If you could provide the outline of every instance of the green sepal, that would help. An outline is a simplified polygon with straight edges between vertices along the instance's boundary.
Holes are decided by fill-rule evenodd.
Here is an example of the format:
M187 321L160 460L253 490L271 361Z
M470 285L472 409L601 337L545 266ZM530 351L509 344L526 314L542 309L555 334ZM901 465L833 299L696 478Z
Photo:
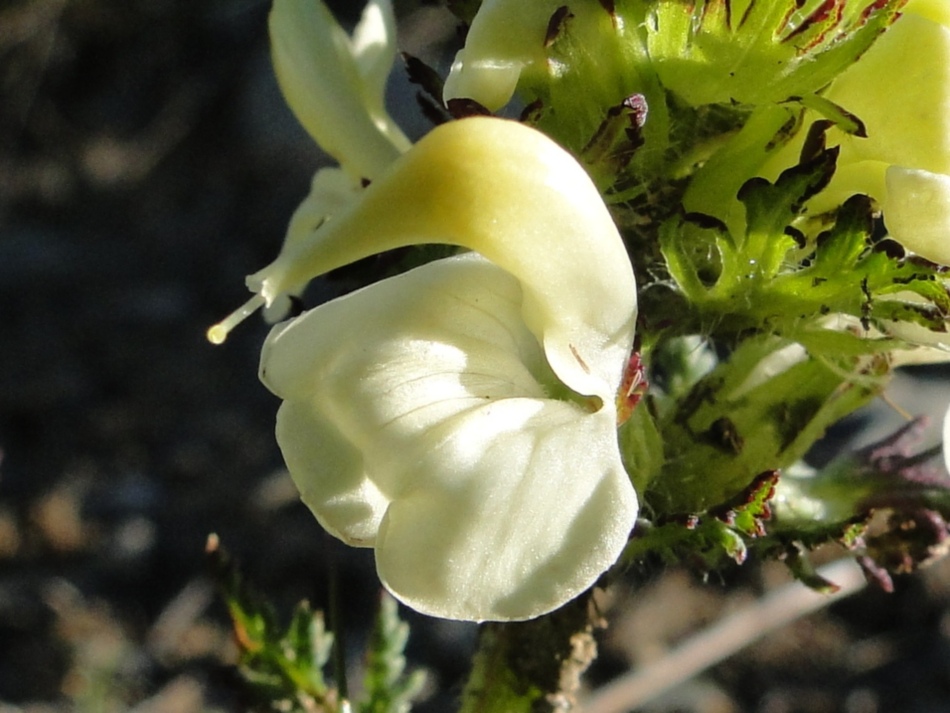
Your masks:
M840 130L850 135L862 138L867 138L867 132L864 124L859 117L837 104L818 94L811 94L800 97L794 97L789 100L790 103L798 104L805 108L815 111L818 115L831 122Z
M633 537L622 555L621 562L624 566L635 566L654 560L669 564L686 562L706 572L720 569L731 563L742 564L748 555L750 542L766 535L765 523L771 516L770 502L779 474L773 471L758 475L741 493L727 501L699 513L667 516L654 522L643 519L637 523Z
M803 353L788 361L786 349L796 349L792 342L768 336L745 339L731 356L696 384L684 398L666 405L657 422L664 448L664 464L660 473L652 479L644 500L658 514L699 512L744 490L759 473L779 469L798 461L829 426L875 397L883 389L889 370L886 358L821 358Z
M663 444L653 416L648 407L649 398L634 409L630 418L618 428L618 439L622 460L636 491L641 494L646 491L650 483L662 470L663 462Z

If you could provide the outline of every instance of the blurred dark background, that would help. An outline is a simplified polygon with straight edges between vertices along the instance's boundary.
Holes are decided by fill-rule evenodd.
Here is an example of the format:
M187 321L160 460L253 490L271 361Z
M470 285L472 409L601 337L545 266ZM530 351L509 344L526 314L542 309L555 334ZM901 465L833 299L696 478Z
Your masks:
M204 339L204 329L247 299L242 279L277 255L289 215L306 193L313 172L325 159L285 108L268 64L265 0L1 0L0 5L0 598L0 711L241 711L246 703L232 666L235 654L223 608L205 571L204 540L213 531L284 614L302 597L326 607L331 567L338 571L354 671L378 593L371 552L345 548L326 536L297 499L272 439L277 401L256 381L257 353L268 327L256 318L244 323L221 348ZM904 580L890 597L872 592L838 606L808 626L717 668L708 680L718 693L661 710L848 711L950 711L950 618L947 607L950 574L940 568L927 577ZM621 587L616 600L620 612L592 681L603 681L644 652L655 652L763 587L766 576L752 566L726 588L673 573L639 591ZM430 620L405 612L413 627L409 658L431 672L423 711L450 710L467 666L474 627ZM456 36L451 16L431 4L399 2L400 46L444 71ZM391 89L393 114L412 136L425 130L398 62ZM342 21L353 23L361 3L336 2Z
M0 705L117 711L157 699L166 710L243 707L229 664L235 660L222 607L205 574L204 543L216 531L250 578L286 612L300 598L325 607L331 558L339 572L356 652L379 597L371 554L332 542L297 500L272 437L277 401L256 381L257 354L268 326L251 318L220 348L206 342L203 331L246 299L244 276L271 261L279 249L289 216L307 191L313 171L326 159L286 109L269 67L265 0L5 0L0 6L0 529ZM449 18L415 2L399 6L417 53L429 53L428 43L455 31ZM392 89L399 114L416 115L400 72ZM346 24L356 21L361 3L340 2L335 9ZM448 676L461 674L465 652L446 660ZM422 131L420 118L407 128Z

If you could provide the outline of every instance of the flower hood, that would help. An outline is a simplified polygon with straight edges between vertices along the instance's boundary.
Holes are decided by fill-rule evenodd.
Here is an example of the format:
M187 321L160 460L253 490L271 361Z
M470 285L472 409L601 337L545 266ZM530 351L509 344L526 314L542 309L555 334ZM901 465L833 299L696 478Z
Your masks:
M249 287L268 303L288 289L341 266L384 251L415 244L443 243L475 250L519 279L524 290L524 321L543 344L546 356L559 378L579 394L604 396L603 384L618 383L632 340L636 306L635 288L630 261L608 210L581 165L545 135L510 120L476 117L439 126L394 163L391 170L368 187L359 200L307 239L285 245L275 262L248 278Z

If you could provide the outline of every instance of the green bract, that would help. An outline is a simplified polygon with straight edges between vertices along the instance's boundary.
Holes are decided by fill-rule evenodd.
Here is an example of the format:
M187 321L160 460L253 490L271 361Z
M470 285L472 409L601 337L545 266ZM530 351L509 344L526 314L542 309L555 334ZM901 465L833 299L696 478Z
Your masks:
M884 2L873 0L827 2L819 0L804 0L793 4L768 0L702 0L686 3L681 0L660 0L643 3L650 6L647 23L649 55L665 88L693 106L729 102L756 104L778 102L816 92L851 64L893 20L904 0Z
M863 124L866 136L854 136L833 127L827 132L826 143L841 146L837 172L827 189L808 206L812 213L830 210L855 193L868 194L879 202L890 234L910 250L933 261L950 265L950 148L950 11L947 3L911 1L902 16L868 52L830 84L823 96L857 117ZM802 143L797 140L770 163L771 171L783 161L787 166ZM805 117L805 125L818 118L811 113Z

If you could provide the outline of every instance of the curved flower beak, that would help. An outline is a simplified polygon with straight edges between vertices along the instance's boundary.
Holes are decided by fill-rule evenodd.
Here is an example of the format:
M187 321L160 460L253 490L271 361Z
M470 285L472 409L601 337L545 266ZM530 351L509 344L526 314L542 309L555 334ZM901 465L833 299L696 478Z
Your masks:
M353 180L375 179L410 143L386 112L384 106L385 85L395 57L395 23L390 0L370 0L353 35L348 37L321 0L275 0L269 19L272 61L284 97L300 122L322 148L336 159Z
M347 209L256 276L263 295L376 252L412 243L445 242L478 251L429 264L328 303L272 330L261 359L261 380L283 400L276 429L283 454L305 502L329 531L350 544L374 547L381 580L399 599L427 614L475 621L526 619L550 611L589 588L621 553L637 514L637 499L620 459L614 399L632 344L636 307L635 283L625 247L597 191L577 162L542 133L502 119L473 118L442 125L413 147Z
M611 217L590 178L576 160L545 135L511 120L477 117L441 125L427 135L363 192L361 198L306 240L286 245L274 263L248 278L248 285L267 302L323 273L371 255L407 245L430 243L450 244L477 251L521 281L524 292L524 318L529 328L543 344L546 356L560 379L577 393L612 399L630 349L636 312L635 283L626 250Z

